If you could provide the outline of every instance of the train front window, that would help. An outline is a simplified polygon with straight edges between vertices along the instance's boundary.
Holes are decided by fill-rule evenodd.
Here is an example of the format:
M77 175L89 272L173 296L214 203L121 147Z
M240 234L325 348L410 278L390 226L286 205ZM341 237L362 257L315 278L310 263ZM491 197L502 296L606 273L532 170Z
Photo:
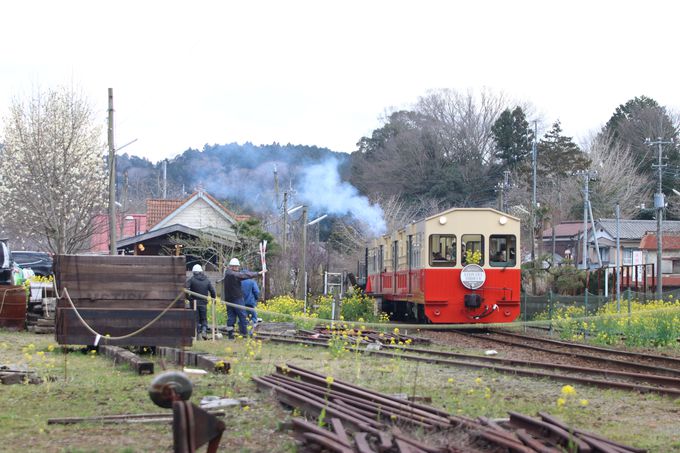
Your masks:
M429 236L429 260L430 266L437 267L448 267L455 266L456 262L456 235L444 235L434 234Z
M493 267L514 267L516 264L516 237L513 235L491 235L489 241L489 265Z
M462 265L473 264L484 265L484 245L483 236L479 234L468 234L462 235L461 242L461 261Z

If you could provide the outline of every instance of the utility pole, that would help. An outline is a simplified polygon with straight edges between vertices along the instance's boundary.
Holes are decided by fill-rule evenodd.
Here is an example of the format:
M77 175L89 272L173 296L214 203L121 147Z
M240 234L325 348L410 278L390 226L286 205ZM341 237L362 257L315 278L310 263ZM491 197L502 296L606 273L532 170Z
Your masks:
M284 257L286 252L287 236L287 199L288 193L284 191L283 196L283 217L282 238L281 236L282 244L282 250Z
M306 261L307 235L307 230L308 210L307 206L302 206L302 242L301 265L301 271L302 284L300 285L302 288L302 297L306 302L307 284Z
M534 136L534 140L532 146L532 166L533 180L531 216L530 224L531 232L531 255L533 267L532 272L532 294L536 295L536 278L535 274L536 270L536 264L535 223L535 213L537 201L536 200L536 190L537 168L537 121L534 121L534 127L535 131Z
M163 172L163 183L162 190L163 188L162 197L163 199L167 199L167 159L165 159L162 166Z
M582 257L583 269L586 270L588 269L588 250L587 241L588 219L589 186L589 176L588 172L583 172L584 178L584 198L583 221L583 234Z
M663 151L662 145L673 144L673 141L666 141L658 137L656 141L652 141L649 139L645 140L645 143L650 146L658 145L658 164L651 166L658 168L658 191L654 196L654 205L656 210L657 228L657 259L656 261L657 295L658 300L662 298L662 239L663 217L663 212L665 205L664 195L662 189L662 170L666 165L662 165Z
M510 171L505 169L504 174L503 190L502 207L502 211L504 212L508 212L508 199L507 201L508 192L510 185L509 181Z
M620 270L621 265L620 258L620 206L618 202L616 204L616 283L617 287L616 291L617 309L617 313L620 313L621 308L620 279Z
M109 229L110 255L117 255L116 242L116 235L115 226L116 222L115 213L116 174L116 162L114 140L114 127L113 116L114 112L113 105L113 89L109 87L108 92L108 145L109 153L108 157L109 161Z

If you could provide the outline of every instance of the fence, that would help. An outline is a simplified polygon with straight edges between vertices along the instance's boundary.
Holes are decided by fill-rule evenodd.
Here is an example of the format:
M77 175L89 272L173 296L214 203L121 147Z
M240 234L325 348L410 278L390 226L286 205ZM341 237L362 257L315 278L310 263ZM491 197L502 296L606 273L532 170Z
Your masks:
M617 299L615 294L607 296L592 294L586 290L585 295L579 296L567 296L550 293L542 296L532 296L523 294L521 298L521 312L520 319L524 321L530 321L536 319L537 315L547 313L549 319L553 319L553 314L560 309L565 309L569 307L584 308L585 315L594 315L601 307L610 302L616 302ZM631 314L631 301L636 300L643 303L658 299L656 293L650 292L637 292L630 289L621 292L620 312ZM675 290L663 292L662 295L664 299L671 297L675 299L680 298L680 288Z

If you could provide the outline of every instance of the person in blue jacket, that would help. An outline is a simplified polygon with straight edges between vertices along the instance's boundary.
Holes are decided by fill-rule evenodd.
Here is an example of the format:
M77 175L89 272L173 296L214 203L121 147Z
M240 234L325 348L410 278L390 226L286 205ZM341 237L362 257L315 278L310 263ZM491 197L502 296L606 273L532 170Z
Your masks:
M255 309L260 296L260 291L256 281L253 279L241 280L241 287L243 295L245 306L251 308ZM246 310L246 314L250 322L257 323L259 319L256 311L252 310Z

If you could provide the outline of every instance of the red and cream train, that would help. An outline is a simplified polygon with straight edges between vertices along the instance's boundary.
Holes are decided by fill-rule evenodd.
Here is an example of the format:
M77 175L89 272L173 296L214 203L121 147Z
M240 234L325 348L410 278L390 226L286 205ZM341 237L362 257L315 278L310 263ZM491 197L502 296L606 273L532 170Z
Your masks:
M436 323L500 323L514 321L520 315L520 290L521 270L517 252L520 241L520 222L517 218L490 208L454 208L413 223L401 229L374 239L366 251L366 292L377 299L382 310L394 319Z

